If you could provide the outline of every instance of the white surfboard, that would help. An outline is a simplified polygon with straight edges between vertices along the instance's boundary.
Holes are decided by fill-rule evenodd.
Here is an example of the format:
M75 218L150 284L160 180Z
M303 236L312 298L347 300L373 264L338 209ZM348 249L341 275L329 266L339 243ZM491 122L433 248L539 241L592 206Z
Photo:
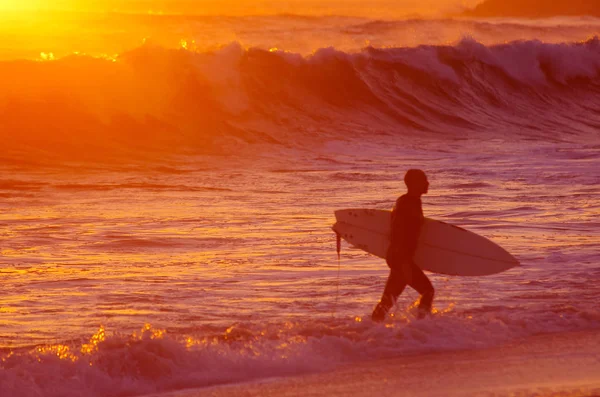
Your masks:
M484 237L456 226L431 219L425 218L414 259L416 263L421 269L442 274L464 276L481 276L499 273L520 265L519 261L497 244ZM335 212L337 223L332 227L334 231L350 244L367 252L382 258L386 256L389 240L391 217L391 211L367 209L346 209Z

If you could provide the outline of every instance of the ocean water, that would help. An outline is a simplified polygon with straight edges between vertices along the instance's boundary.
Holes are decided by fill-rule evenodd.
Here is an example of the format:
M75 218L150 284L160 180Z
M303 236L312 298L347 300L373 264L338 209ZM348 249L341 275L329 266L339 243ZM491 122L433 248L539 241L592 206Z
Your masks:
M486 348L537 334L600 329L600 220L600 62L599 19L588 18L530 21L508 20L370 20L337 17L319 18L282 17L202 20L146 16L140 19L167 38L179 25L188 38L174 46L150 42L120 50L123 40L101 42L107 49L73 55L44 53L43 62L19 53L0 62L0 134L3 144L0 162L0 396L128 396L325 370L345 363L446 350ZM499 243L521 261L522 267L489 277L469 278L429 275L436 289L435 315L417 322L411 308L418 295L410 289L403 293L386 324L372 324L369 314L381 295L387 274L385 262L344 244L338 262L333 225L335 209L354 207L389 209L403 190L403 172L414 167L426 170L432 186L423 201L425 215L467 228ZM188 44L203 42L206 25L243 27L247 38L210 49ZM99 29L88 40L99 44L107 31Z

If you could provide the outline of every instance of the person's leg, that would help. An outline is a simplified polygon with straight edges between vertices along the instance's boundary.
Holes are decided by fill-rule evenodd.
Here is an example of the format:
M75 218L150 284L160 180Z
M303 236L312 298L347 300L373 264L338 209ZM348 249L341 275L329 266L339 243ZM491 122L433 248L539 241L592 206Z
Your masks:
M394 304L394 303L398 297L406 287L406 282L405 282L401 271L392 269L388 278L381 300L375 308L372 314L372 321L383 321L387 313Z
M432 308L432 304L435 292L434 288L429 279L424 273L416 264L412 263L412 276L411 281L409 285L421 294L419 305L420 316L431 312Z

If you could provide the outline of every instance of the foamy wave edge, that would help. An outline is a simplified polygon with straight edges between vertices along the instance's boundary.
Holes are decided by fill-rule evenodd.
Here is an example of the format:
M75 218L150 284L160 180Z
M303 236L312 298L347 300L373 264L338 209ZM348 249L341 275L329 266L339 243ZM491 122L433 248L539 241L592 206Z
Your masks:
M173 335L148 325L131 335L110 334L102 328L85 343L54 344L4 353L0 360L0 383L3 395L62 397L85 395L92 397L109 396L128 396L208 386L276 376L323 371L348 362L448 350L486 348L540 333L574 331L600 328L600 312L551 312L531 316L516 311L468 313L459 314L449 308L426 319L416 321L409 312L396 314L395 318L384 324L374 324L366 319L335 319L263 324L235 324L222 332L200 333L193 335Z

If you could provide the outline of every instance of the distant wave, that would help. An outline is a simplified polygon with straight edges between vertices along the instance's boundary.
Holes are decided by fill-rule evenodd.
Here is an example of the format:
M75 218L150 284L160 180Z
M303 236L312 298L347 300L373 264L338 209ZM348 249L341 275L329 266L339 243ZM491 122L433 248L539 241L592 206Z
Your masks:
M149 191L184 191L188 192L209 191L229 192L233 189L210 187L197 187L181 185L156 184L144 183L130 183L128 184L65 184L55 185L55 188L60 189L74 191L103 191L125 189L137 189ZM165 172L162 167L155 171ZM0 188L4 187L2 182L0 179ZM20 189L26 189L20 185L16 185ZM29 185L23 184L25 186Z
M152 158L165 153L232 153L241 145L258 143L271 145L302 146L313 140L362 138L366 135L423 134L460 137L466 134L510 134L548 140L563 140L577 135L597 134L600 121L600 40L594 38L580 43L551 44L533 40L486 46L467 38L453 46L429 46L390 48L367 48L355 53L347 53L331 48L323 48L306 57L293 53L243 48L237 43L217 51L202 53L146 45L124 54L114 60L75 55L49 62L15 61L0 63L0 136L6 145L3 156L27 154L34 158L58 156L94 160L120 159L134 155Z
M540 18L558 16L593 16L600 17L600 7L597 0L555 0L551 1L541 0L487 0L478 5L472 10L465 13L468 15L482 17L527 17Z

